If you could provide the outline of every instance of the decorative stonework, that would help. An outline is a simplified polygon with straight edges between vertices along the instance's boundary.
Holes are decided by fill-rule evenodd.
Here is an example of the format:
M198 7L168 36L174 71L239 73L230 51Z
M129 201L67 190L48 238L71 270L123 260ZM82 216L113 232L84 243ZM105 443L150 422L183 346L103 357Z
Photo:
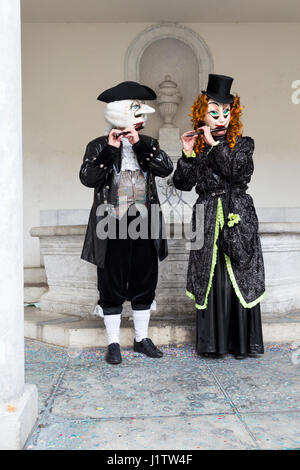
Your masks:
M86 226L76 226L38 227L31 229L31 235L40 238L41 246L41 251L44 256L46 273L48 279L49 291L41 297L41 311L55 312L84 317L90 315L98 298L96 279L96 267L80 259ZM266 298L261 304L264 317L285 317L288 313L300 311L300 278L299 274L300 256L300 223L276 223L269 222L260 224L260 232L266 271ZM157 310L152 316L163 319L184 319L195 315L194 303L185 295L186 277L189 253L184 239L174 239L168 241L169 247L169 257L160 264L160 274L156 296ZM124 312L128 314L127 306Z
M199 91L206 86L208 74L213 72L213 59L206 43L197 33L183 25L175 23L170 23L166 24L159 24L153 25L141 32L133 41L128 48L125 59L125 67L124 72L125 80L140 81L140 61L144 52L150 44L161 39L168 39L172 38L181 41L191 48L194 53L199 65Z
M176 114L179 104L182 99L177 83L172 80L170 75L166 75L163 81L159 85L157 92L157 100L159 112L162 117L164 121L163 128L175 128L175 125L173 124L173 120Z

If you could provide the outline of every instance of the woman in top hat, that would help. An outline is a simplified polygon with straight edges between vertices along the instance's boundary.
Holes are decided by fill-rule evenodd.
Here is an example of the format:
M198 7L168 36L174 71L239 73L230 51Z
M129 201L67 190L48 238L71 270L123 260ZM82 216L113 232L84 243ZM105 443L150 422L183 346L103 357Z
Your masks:
M198 204L204 204L204 243L202 249L191 249L187 277L187 295L194 300L197 311L197 333L196 346L198 354L210 357L219 357L226 353L233 353L237 359L243 359L248 356L255 356L264 352L261 321L260 303L265 294L263 257L258 232L258 221L252 198L246 191L253 172L253 160L254 142L251 137L242 137L242 125L240 119L242 109L239 96L229 93L233 78L221 75L210 74L207 89L201 93L192 106L192 121L195 129L182 135L183 152L173 177L175 187L184 191L190 191L195 185L198 198L194 207L193 228L197 225L195 210Z
M164 234L163 218L160 209L154 176L166 177L174 170L172 162L166 153L160 149L158 141L153 138L139 133L145 124L147 115L156 111L151 107L145 104L145 100L154 100L157 96L152 89L136 82L125 81L101 93L97 99L106 103L104 116L108 126L106 135L96 138L88 144L80 171L80 179L83 184L94 188L94 202L91 210L81 258L97 266L98 286L100 297L94 313L104 318L108 339L106 361L112 364L119 364L122 360L119 342L121 315L123 304L127 299L131 302L135 332L134 351L159 359L163 354L154 344L148 336L148 328L151 306L154 302L158 273L158 259L163 260L167 255L167 243ZM157 231L149 233L149 216Z

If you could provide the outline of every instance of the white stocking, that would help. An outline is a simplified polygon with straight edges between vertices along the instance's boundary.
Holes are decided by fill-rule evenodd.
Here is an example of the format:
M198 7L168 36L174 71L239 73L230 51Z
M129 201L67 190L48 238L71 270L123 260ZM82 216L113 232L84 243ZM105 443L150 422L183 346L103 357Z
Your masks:
M106 329L108 340L108 344L115 343L119 343L120 332L121 314L115 314L111 315L104 315L104 322Z
M133 318L135 333L135 338L137 342L139 342L143 339L148 337L148 327L150 319L150 309L146 310L139 311L137 310L133 310Z

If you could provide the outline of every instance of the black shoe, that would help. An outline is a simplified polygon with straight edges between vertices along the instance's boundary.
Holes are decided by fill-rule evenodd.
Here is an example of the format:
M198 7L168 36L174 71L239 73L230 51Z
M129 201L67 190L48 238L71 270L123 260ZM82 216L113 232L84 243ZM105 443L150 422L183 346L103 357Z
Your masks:
M242 360L247 358L247 355L241 354L235 354L234 356L236 360Z
M210 353L200 353L201 356L207 358L215 359L219 359L224 357L224 354L218 353L212 353L208 352Z
M255 353L249 353L248 356L252 358L260 358L261 356L261 354Z
M142 353L150 357L155 358L159 358L163 356L163 352L158 349L154 344L150 338L145 338L138 342L134 339L134 351L137 352Z
M118 364L122 362L121 352L120 349L120 345L117 343L112 343L108 345L107 351L105 357L105 359L108 363L113 364Z

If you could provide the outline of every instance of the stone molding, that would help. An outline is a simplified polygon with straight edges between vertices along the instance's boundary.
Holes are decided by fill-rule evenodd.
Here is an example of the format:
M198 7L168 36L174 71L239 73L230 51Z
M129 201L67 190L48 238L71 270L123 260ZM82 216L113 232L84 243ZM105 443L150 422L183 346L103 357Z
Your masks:
M34 237L61 236L85 235L87 226L85 225L57 225L53 226L47 226L33 227L30 231L30 235ZM300 234L300 222L261 222L259 225L259 234L273 234L275 235L280 234Z
M31 235L40 238L41 253L44 258L49 291L41 296L41 310L79 316L90 316L98 297L96 285L96 266L86 262L80 259L86 229L86 225L75 226L59 226L37 227L31 229ZM259 224L261 242L264 256L266 275L266 285L267 297L261 304L263 314L271 315L275 314L283 316L290 312L300 310L300 280L299 276L300 254L300 222L280 223L267 222ZM194 314L194 304L185 294L186 276L189 254L184 239L170 239L169 244L169 257L160 264L158 288L156 293L157 311L153 313L153 317L159 317L169 315L173 318L184 318Z
M199 92L206 87L208 74L213 72L214 67L213 62L213 58L207 45L203 38L191 29L183 25L176 23L158 24L152 25L143 31L133 40L128 49L125 58L124 76L126 80L139 81L140 77L140 61L144 52L152 43L162 39L176 39L184 43L191 48L197 60L199 67Z

